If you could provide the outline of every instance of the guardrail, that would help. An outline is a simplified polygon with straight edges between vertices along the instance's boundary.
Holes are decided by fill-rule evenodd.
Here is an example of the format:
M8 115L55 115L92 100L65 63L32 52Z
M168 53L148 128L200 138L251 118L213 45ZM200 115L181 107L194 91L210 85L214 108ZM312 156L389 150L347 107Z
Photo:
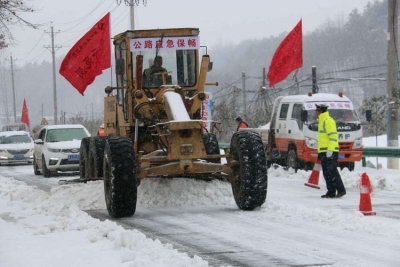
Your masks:
M363 157L377 157L396 158L400 158L400 148L396 147L363 147L362 152L363 150Z
M398 147L363 147L362 150L363 153L362 164L363 167L366 167L366 157L374 157L395 158L400 158L400 148ZM229 148L230 144L228 143L219 143L219 145L220 149L227 148Z
M367 166L366 157L375 157L394 158L400 158L400 148L396 147L363 147L362 167L366 167Z

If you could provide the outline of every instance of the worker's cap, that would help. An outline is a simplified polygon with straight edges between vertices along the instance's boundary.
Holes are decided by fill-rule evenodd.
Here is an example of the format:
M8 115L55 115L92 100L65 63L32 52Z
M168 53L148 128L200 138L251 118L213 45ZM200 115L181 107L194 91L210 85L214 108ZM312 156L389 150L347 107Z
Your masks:
M327 105L323 104L316 104L316 110L319 111L323 112L327 111L328 107Z
M242 120L242 118L241 117L237 117L236 120L237 122L241 122Z

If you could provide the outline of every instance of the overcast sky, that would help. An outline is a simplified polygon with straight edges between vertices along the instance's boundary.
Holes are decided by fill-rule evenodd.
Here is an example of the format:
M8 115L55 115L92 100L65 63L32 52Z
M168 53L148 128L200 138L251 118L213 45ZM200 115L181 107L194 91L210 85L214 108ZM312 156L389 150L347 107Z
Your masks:
M200 29L201 44L210 47L217 44L237 44L246 39L260 39L290 31L300 19L303 19L303 33L307 33L319 27L329 19L334 21L347 19L349 13L357 8L361 13L369 0L255 0L249 1L227 0L144 0L136 0L139 4L135 9L135 29L178 27L195 27ZM55 35L55 46L63 46L56 51L56 56L65 55L75 42L107 12L111 12L111 36L130 29L130 12L123 0L71 0L65 1L43 0L29 0L25 1L40 11L30 14L23 14L24 18L32 22L45 24L39 30L23 29L13 26L12 31L19 45L5 49L1 52L1 56L9 58L11 52L16 61L16 65L22 65L28 61L51 61L51 52L43 47L51 45L50 29L52 21L55 32L61 31Z

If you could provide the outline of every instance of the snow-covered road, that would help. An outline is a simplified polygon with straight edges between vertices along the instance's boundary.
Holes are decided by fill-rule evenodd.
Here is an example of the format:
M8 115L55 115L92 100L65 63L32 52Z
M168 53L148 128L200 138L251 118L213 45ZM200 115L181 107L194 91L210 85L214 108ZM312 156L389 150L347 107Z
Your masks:
M369 169L358 166L355 172L350 172L346 169L341 172L348 194L340 199L321 199L320 195L325 192L325 185L321 174L320 182L321 190L304 186L311 172L300 171L295 174L279 168L270 168L267 202L258 210L249 212L239 210L235 205L229 183L218 181L207 182L187 179L143 180L138 191L138 208L134 217L121 219L116 221L126 229L137 229L145 234L148 238L157 239L166 244L172 244L174 248L191 256L198 255L212 266L226 265L231 266L400 266L400 259L397 253L400 249L400 180L398 171ZM105 208L102 181L79 184L58 186L57 181L67 177L60 177L47 179L33 175L32 166L0 167L0 180L16 178L44 190L51 189L49 194L52 202L69 206L76 206L90 214L103 220L110 219ZM364 217L358 210L360 196L358 186L360 173L367 171L375 190L372 200L377 216ZM21 195L13 194L12 201L35 201ZM0 185L0 196L6 196L5 188ZM133 265L126 266L174 266L169 264L161 265ZM3 266L22 266L9 264Z

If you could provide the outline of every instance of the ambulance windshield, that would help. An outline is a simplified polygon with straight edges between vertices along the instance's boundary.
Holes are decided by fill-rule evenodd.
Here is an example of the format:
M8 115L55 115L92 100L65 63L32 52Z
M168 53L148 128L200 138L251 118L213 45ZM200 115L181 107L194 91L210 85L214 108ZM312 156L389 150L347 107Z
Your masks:
M330 115L336 122L336 123L340 122L345 123L354 123L359 121L359 119L355 111L356 110L344 109L330 109L332 110L328 110ZM308 113L308 119L307 119L309 123L315 122L317 121L316 116L316 112L312 110L311 109Z

